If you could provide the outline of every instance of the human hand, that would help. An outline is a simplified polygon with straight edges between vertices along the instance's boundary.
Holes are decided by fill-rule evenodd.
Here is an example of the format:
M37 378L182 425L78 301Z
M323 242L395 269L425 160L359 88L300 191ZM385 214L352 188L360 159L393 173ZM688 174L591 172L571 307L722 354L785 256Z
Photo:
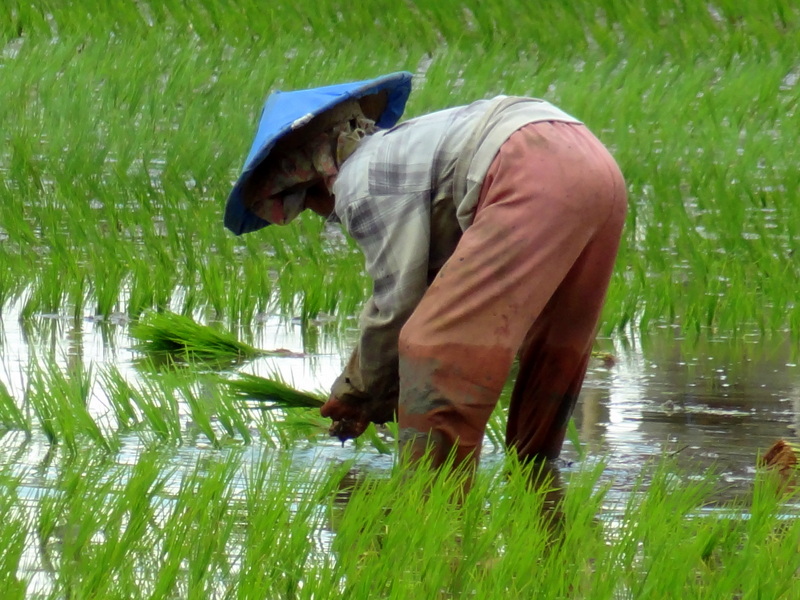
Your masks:
M336 437L343 442L348 439L354 439L360 436L366 430L370 423L382 424L393 419L396 408L396 402L381 402L366 398L345 394L341 398L332 394L320 410L322 416L331 418L333 422L329 429L330 435Z
M369 422L360 403L344 400L337 397L332 394L323 406L321 407L320 412L323 417L331 418L333 422L329 429L329 434L338 438L343 442L348 439L354 439L358 437L365 431L369 424Z

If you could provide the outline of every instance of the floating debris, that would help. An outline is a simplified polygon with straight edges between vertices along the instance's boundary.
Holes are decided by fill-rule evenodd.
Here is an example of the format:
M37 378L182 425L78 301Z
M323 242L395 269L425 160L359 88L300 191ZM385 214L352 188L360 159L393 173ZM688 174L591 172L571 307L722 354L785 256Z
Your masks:
M777 440L770 448L760 459L759 464L763 467L776 470L783 474L793 474L797 470L798 460L797 455L800 448L796 445L784 440Z
M591 354L592 358L599 359L606 368L611 368L616 364L617 360L615 356L612 353L603 351L593 351Z
M795 484L798 471L798 453L800 449L798 445L782 440L777 440L764 455L759 458L759 466L775 472L779 475L784 484L793 486Z

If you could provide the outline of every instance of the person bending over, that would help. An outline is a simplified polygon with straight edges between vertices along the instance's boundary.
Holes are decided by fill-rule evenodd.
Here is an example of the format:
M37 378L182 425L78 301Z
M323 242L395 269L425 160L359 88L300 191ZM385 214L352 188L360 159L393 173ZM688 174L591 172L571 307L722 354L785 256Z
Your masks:
M305 208L340 222L361 247L374 289L360 316L360 338L321 412L332 419L331 433L343 440L359 436L371 422L384 423L397 417L401 447L414 461L429 451L436 467L452 456L456 464L477 464L485 429L517 355L520 363L507 414L506 443L522 459L558 457L584 378L626 216L626 189L621 171L605 147L580 121L544 100L502 95L399 122L411 89L411 74L400 72L369 80L289 92L274 92L266 102L255 141L226 206L225 225L238 236L272 224L286 225Z

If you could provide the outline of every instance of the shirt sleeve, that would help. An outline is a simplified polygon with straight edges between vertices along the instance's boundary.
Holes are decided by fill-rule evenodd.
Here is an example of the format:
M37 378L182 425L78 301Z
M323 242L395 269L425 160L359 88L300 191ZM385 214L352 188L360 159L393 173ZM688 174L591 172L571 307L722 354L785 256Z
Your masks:
M347 383L374 400L396 400L398 387L398 341L400 330L427 290L430 246L430 200L423 192L374 196L349 204L344 212L343 224L361 248L365 257L365 267L373 282L373 291L360 316L360 339L341 378L347 379Z

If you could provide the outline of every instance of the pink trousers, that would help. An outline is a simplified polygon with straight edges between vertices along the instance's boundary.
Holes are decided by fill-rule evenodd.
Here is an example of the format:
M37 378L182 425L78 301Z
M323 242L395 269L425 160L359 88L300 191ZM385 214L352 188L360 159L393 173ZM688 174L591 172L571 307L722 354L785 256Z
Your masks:
M400 392L398 414L402 448L412 459L418 459L430 448L434 464L438 466L453 452L456 463L478 461L485 428L509 374L515 356L519 356L519 371L510 402L505 442L522 458L555 458L560 452L568 422L581 389L627 211L625 184L617 164L597 138L583 125L541 121L518 130L502 145L484 180L474 221L400 333Z

